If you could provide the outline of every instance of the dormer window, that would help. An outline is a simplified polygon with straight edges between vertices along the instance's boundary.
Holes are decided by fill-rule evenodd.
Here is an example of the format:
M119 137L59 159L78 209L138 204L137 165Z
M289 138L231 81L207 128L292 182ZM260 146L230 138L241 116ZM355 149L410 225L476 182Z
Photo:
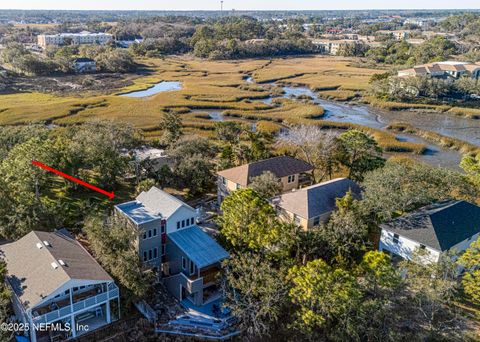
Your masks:
M287 179L287 183L291 183L295 182L295 175L289 175Z

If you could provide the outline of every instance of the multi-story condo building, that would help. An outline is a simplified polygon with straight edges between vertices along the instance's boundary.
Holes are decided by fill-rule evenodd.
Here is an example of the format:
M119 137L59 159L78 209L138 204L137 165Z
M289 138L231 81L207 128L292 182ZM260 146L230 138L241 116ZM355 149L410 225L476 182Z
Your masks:
M22 238L12 243L1 245L0 250L7 266L6 283L11 288L13 309L18 322L28 326L29 330L25 331L31 342L48 342L68 340L99 328L119 318L120 312L119 290L113 280L86 250L66 231L62 230L54 232L33 231Z
M140 257L145 264L157 270L159 275L171 293L179 300L188 300L199 306L219 298L220 294L217 284L216 276L220 269L220 262L229 257L228 253L211 237L196 225L197 214L195 209L173 196L153 186L149 191L143 192L133 201L115 206L117 216L126 218L128 223L139 233L135 244Z
M85 31L78 33L62 33L50 35L37 35L37 44L43 48L49 45L61 46L62 45L70 45L93 44L106 44L113 40L113 35L106 33L92 33Z
M278 217L287 222L293 222L305 230L312 228L326 222L336 207L336 199L344 197L350 190L355 198L360 198L361 189L358 184L351 180L346 178L338 178L311 186L285 193L272 199L271 202L275 207Z
M405 77L426 76L434 78L450 79L456 79L462 77L469 77L475 79L480 78L480 63L474 63L454 61L445 61L443 62L435 62L427 64L414 66L413 68L398 71L398 77Z
M221 203L226 196L233 191L241 188L248 187L253 178L261 175L266 172L272 172L278 179L282 186L282 191L289 191L297 188L310 182L310 174L314 168L311 165L301 160L287 156L279 156L224 170L217 173L218 177L218 195L218 203Z
M318 47L323 53L333 55L337 55L339 51L347 46L355 46L357 47L362 45L365 43L361 40L359 40L357 35L357 38L355 39L311 39L312 44Z

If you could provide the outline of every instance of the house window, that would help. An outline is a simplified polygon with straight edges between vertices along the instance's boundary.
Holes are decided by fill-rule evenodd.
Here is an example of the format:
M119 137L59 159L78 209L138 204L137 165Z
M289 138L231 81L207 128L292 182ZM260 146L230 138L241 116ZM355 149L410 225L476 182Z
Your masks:
M147 251L144 251L143 254L143 261L147 261Z
M422 244L420 244L420 248L421 250L425 250L426 248L426 246Z
M186 260L183 256L182 258L182 269L185 270L186 270Z
M155 260L158 256L158 248L156 248L158 247L154 248L153 253L154 255L153 256Z
M295 182L295 175L289 175L287 179L287 183L291 183Z
M320 223L320 216L318 216L313 219L313 224L314 226L318 226Z
M150 230L148 230L148 238L151 238L152 236L152 231Z
M157 230L155 227L153 230L153 236L157 236Z
M193 216L190 220L190 225L193 225L194 223L194 218Z
M241 188L240 184L236 183L236 188L237 190Z
M399 236L398 234L394 234L393 237L393 243L395 244L399 244Z
M151 260L153 257L153 251L151 250L149 250L148 255L149 260Z
M195 266L193 262L194 261L190 261L190 274L192 275L195 271Z
M147 234L145 231L143 234L143 238L144 240L147 239Z
M162 223L161 226L161 232L162 234L165 233L166 227L165 223Z
M177 229L180 229L180 221L177 221Z

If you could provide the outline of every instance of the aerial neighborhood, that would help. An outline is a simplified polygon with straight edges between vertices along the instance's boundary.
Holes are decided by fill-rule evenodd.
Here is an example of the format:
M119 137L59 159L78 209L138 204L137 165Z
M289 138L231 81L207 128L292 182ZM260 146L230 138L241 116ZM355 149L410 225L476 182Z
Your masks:
M248 11L227 9L222 0L218 11L113 11L0 10L0 341L36 342L139 341L479 341L480 333L480 13L475 10L396 10Z

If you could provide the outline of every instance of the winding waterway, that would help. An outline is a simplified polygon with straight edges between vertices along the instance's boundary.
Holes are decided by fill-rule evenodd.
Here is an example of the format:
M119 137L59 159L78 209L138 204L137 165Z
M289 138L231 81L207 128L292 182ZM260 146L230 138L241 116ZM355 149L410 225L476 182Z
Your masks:
M394 122L401 122L408 123L415 127L465 141L475 145L480 146L480 120L475 120L442 113L428 112L398 111L392 111L378 110L366 105L354 104L354 105L320 99L313 91L306 87L290 87L288 86L283 88L285 92L284 97L305 95L311 97L313 101L323 107L326 110L324 118L326 120L342 122L348 122L375 128L384 128Z
M440 113L405 111L393 111L379 110L363 104L350 104L327 100L318 97L316 93L307 87L301 87L283 86L284 98L294 98L300 96L309 96L313 102L323 107L326 113L322 119L339 122L346 122L384 130L390 124L396 122L407 123L417 128L438 133L442 135L459 139L480 146L480 120L476 120ZM398 141L406 141L425 144L428 150L422 155L413 155L414 158L434 166L444 167L460 171L459 164L462 156L458 151L447 149L414 135L406 134L396 134ZM261 100L264 104L272 104L272 97ZM251 78L247 78L246 82L250 83L254 82Z

